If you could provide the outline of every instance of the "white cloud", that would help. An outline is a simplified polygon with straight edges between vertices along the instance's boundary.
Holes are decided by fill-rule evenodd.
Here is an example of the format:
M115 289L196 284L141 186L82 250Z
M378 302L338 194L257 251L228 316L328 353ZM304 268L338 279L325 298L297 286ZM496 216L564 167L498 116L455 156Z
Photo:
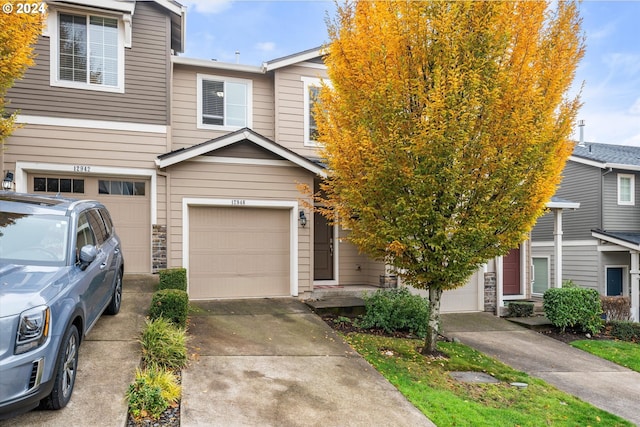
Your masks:
M630 107L629 112L632 115L640 115L640 97L638 98L637 98L633 105Z
M208 14L216 14L224 11L230 8L233 0L185 0L181 3L188 7L188 11L194 11L199 13Z
M263 52L272 52L276 49L276 44L273 42L258 42L260 43L256 43L255 48L260 51Z

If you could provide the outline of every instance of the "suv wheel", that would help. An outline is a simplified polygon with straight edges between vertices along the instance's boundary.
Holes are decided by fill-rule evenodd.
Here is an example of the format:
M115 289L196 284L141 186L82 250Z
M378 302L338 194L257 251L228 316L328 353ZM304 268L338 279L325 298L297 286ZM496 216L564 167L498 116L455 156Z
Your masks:
M64 335L61 350L57 357L56 366L55 379L53 389L51 393L44 401L44 406L49 409L60 409L66 406L71 397L75 381L77 371L79 340L79 335L75 325L71 325Z
M118 313L120 309L122 297L122 272L123 271L119 270L116 276L116 281L114 291L110 302L105 311L106 314L110 315L114 315Z

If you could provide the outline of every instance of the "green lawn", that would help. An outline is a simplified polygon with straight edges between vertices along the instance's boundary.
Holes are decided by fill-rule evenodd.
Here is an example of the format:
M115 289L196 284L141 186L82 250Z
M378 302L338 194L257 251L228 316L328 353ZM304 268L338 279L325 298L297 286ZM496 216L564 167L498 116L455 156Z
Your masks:
M635 371L640 372L640 344L631 342L602 340L580 340L569 343L573 346L602 358L623 366L627 367Z
M346 340L409 399L414 405L439 426L571 426L633 426L629 422L592 406L547 384L543 381L528 376L459 343L439 343L439 349L448 355L449 359L435 359L425 358L416 349L424 343L420 340L390 338L358 333L351 333L344 336ZM449 376L450 371L476 371L489 373L501 381L499 384L469 384L458 382ZM509 385L511 382L524 382L530 385L522 390Z

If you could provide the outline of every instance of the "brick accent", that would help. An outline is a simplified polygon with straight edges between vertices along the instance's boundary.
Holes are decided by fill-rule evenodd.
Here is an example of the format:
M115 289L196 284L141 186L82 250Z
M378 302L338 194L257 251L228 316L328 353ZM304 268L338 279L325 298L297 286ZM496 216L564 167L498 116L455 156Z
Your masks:
M157 273L159 270L167 268L167 229L166 225L162 225L154 224L152 227L152 269L153 273Z
M489 312L496 313L497 305L497 290L496 273L492 272L488 272L484 274L484 311Z

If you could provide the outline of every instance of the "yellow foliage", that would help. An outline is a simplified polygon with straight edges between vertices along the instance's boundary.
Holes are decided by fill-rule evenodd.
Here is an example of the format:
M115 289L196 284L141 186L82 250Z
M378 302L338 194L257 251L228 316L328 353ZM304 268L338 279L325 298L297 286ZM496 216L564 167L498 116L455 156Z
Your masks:
M14 81L22 77L28 67L34 65L34 58L33 47L42 31L42 27L46 14L39 10L34 13L21 13L27 10L18 6L29 3L15 0L3 0L3 12L0 12L0 143L13 131L13 117L5 118L2 114L6 105L5 96L8 88L12 86Z
M330 42L326 62L332 87L324 86L315 110L323 156L331 172L323 187L326 194L323 200L351 231L349 239L364 252L397 268L406 281L416 286L449 289L461 285L480 264L517 246L526 236L558 187L564 165L574 146L568 139L581 101L566 97L584 48L576 2L512 1L471 2L355 1L340 7L329 27Z

